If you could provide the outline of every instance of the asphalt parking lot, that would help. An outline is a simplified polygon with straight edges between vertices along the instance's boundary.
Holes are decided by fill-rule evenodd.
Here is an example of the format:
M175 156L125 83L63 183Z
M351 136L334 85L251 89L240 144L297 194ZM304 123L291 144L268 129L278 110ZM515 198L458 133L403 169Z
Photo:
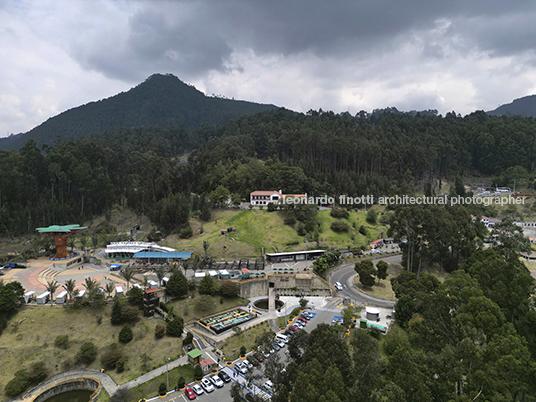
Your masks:
M264 374L264 363L260 363L252 369L253 381L251 382L245 377L250 377L251 370L245 375L238 373L235 367L235 362L240 362L243 360L237 359L231 367L226 366L220 369L226 372L231 378L231 382L226 383L222 388L215 388L213 392L197 395L195 400L211 402L233 402L229 392L234 381L239 383L244 387L246 391L254 395L264 394L268 401L270 393L263 389L263 385L268 379ZM309 333L316 328L318 324L322 322L329 323L337 313L334 311L322 311L313 311L314 316L306 325L304 329ZM189 401L184 392L184 391L170 392L165 398L153 398L149 400L159 400L163 402L168 402ZM281 362L285 365L290 361L286 353L287 347L285 346L276 352L279 356ZM248 354L248 359L251 363L254 358ZM193 382L188 385L193 385Z

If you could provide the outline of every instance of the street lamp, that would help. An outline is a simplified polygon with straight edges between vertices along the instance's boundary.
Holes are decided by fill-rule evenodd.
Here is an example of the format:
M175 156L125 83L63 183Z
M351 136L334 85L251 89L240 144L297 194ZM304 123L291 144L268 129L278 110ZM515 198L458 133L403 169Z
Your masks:
M232 237L230 237L236 244L237 249L236 254L236 259L238 263L238 244L237 240L236 240Z
M167 382L167 386L166 391L170 390L169 389L169 376L168 365L168 361L170 361L170 358L167 358L166 361L166 372Z

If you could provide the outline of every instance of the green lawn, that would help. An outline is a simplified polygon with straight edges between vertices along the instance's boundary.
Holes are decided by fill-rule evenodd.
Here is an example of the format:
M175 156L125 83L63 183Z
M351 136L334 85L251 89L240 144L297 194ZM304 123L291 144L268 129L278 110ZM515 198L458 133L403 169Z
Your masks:
M387 228L379 224L372 225L366 222L366 212L351 211L348 219L334 218L330 215L330 210L318 211L318 219L321 223L322 232L320 235L322 245L326 244L331 248L355 248L363 245L367 245L372 241L386 236ZM331 224L336 221L344 221L351 227L348 232L339 233L335 232L330 229ZM366 228L367 232L366 237L359 233L359 229L362 225ZM354 238L352 241L352 235ZM355 223L355 228L353 227Z
M124 402L136 402L143 398L149 399L158 395L158 388L160 383L167 383L167 375L165 373L137 387L130 390L128 400ZM193 382L193 367L190 363L173 369L169 370L169 385L170 389L174 389L178 382L178 380L181 376L185 379L185 383ZM180 401L180 394L179 399Z
M298 235L295 228L284 224L285 213L279 211L271 212L264 210L215 210L210 222L202 222L195 218L190 219L190 223L194 231L194 236L189 239L180 239L175 235L168 236L161 244L182 250L203 254L203 241L208 241L210 245L209 250L213 257L220 259L224 257L223 249L225 245L227 250L225 254L225 259L236 260L238 250L238 258L251 257L260 257L262 252L281 252L299 250L305 250L304 237ZM350 225L350 231L346 233L337 233L331 230L330 226L336 219L330 216L330 210L318 211L317 220L320 224L321 230L319 248L353 248L368 244L375 239L386 235L387 228L379 224L373 225L366 222L366 213L352 211L349 218L344 220ZM236 228L236 232L230 233L226 236L220 236L220 229ZM367 230L367 235L363 236L358 230L362 224ZM317 244L309 241L308 249L316 248Z
M267 322L264 322L228 338L226 342L221 349L224 355L227 360L234 360L239 357L240 348L245 345L247 352L258 346L257 340L265 333L267 332L273 335L273 332L270 328Z

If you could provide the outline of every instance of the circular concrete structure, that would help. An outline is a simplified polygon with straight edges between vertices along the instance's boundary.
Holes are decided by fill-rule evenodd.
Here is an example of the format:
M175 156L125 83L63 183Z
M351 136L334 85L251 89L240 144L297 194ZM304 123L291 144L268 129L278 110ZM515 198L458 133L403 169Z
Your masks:
M51 384L32 399L32 402L44 402L56 395L71 391L84 390L92 391L89 401L94 401L99 394L101 389L100 381L94 377L81 377L79 378L73 378L66 380L56 382Z
M254 307L260 310L268 310L268 298L264 298L262 299L256 300L253 304ZM280 308L284 307L284 302L276 299L275 301L275 305L276 309L280 309Z

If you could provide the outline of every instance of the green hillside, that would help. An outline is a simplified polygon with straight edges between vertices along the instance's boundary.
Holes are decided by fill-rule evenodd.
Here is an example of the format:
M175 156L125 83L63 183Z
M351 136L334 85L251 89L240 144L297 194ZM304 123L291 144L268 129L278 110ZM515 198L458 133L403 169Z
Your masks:
M263 210L219 210L214 212L210 222L201 223L198 219L191 219L190 223L194 231L194 236L189 239L179 239L176 235L168 236L162 243L167 246L171 246L183 251L203 252L203 241L208 241L210 245L209 250L215 258L223 258L223 245L227 247L225 258L230 259L236 259L238 245L238 258L251 257L260 257L264 247L264 252L280 252L300 250L305 250L304 237L297 234L296 225L290 226L284 224L285 213L280 211L270 212ZM307 249L324 248L352 248L367 244L376 239L381 235L385 235L387 228L379 224L373 225L366 222L366 213L351 211L348 219L336 219L330 216L330 211L318 211L317 220L320 224L321 231L319 243L309 240ZM331 223L337 220L345 220L350 226L350 231L346 233L337 233L330 229ZM221 236L220 229L236 228L236 232ZM362 224L367 230L367 237L360 234L359 229Z

